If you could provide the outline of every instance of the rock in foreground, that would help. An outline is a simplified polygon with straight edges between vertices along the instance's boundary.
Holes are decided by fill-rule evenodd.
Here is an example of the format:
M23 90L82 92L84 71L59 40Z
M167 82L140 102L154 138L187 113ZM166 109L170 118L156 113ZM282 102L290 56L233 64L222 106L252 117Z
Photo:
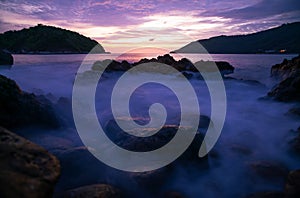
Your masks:
M60 174L60 167L59 160L41 147L1 127L0 128L0 168L0 197L10 197L37 198L44 197L42 198L52 197L54 186Z
M9 128L9 129L24 126L32 125L36 125L50 127L59 127L59 122L55 114L50 101L45 98L41 96L40 98L32 94L27 93L22 91L14 81L4 76L0 75L0 125Z

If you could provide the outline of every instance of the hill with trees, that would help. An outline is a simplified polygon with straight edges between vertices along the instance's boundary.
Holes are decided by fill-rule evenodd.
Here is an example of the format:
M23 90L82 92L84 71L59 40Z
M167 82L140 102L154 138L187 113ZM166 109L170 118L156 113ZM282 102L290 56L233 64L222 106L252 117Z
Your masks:
M179 53L206 53L199 46L199 42L209 53L222 54L244 54L267 53L300 53L300 22L296 22L294 23L284 24L278 27L273 28L255 33L243 35L227 36L222 35L222 36L213 37L208 39L204 39L192 42L181 48L172 52Z
M72 31L56 27L39 24L39 25L32 27L16 31L8 31L0 34L0 48L14 54L31 54L64 53L88 53L98 44L98 42L80 34ZM100 45L100 50L96 53L105 53L104 48Z

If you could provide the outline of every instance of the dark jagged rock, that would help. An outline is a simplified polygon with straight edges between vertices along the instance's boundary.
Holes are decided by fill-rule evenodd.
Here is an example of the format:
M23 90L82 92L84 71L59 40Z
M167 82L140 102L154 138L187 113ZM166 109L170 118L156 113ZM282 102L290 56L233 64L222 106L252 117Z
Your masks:
M286 102L295 101L300 101L300 56L299 56L289 61L286 60L281 63L282 64L274 65L271 70L271 75L277 77L284 79L268 93L268 96L272 97L277 100L280 101Z
M272 66L271 71L271 77L275 77L281 79L286 79L286 78L291 76L299 72L300 68L300 56L298 56L290 60L284 59L284 61L282 63Z
M13 56L9 53L6 52L2 50L0 50L0 65L13 65L14 59L13 61Z
M164 71L159 70L159 63L165 64L171 66L184 74L186 77L191 78L192 76L186 72L200 72L196 68L195 65L199 66L200 67L204 69L201 71L208 72L214 72L219 71L223 74L221 75L226 75L234 72L234 67L227 62L221 61L215 61L217 62L209 61L201 61L197 62L194 64L189 60L185 58L183 58L177 61L173 57L168 54L165 54L165 55L150 59L144 58L137 62L131 64L126 61L119 62L114 60L111 60L97 61L93 64L92 69L93 70L98 70L102 71L105 66L107 66L106 71L126 71L137 65L148 63L153 63L152 68L156 67L158 68L157 72L165 73L164 72ZM145 68L144 71L147 71L147 68ZM213 66L217 66L216 68Z
M59 121L54 112L51 102L42 96L37 96L22 91L14 81L4 76L0 75L0 125L9 128L14 128L23 126L34 125L49 127L59 127Z
M62 195L56 197L59 198L82 198L86 197L95 198L120 198L123 196L122 195L121 191L114 187L107 184L94 184L92 185L84 186L69 190L63 193Z
M300 170L298 169L299 170L291 171L288 175L288 177L287 182L285 188L285 198L293 198L300 197Z
M20 197L29 198L52 197L54 186L57 181L60 174L60 167L59 160L41 147L1 127L0 128L0 168L0 197Z

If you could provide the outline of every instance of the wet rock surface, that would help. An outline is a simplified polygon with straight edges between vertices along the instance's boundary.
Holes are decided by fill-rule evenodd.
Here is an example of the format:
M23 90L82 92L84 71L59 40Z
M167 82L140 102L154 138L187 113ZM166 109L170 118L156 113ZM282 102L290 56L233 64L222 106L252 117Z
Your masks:
M60 174L60 164L58 159L41 147L9 131L1 127L0 128L0 162L0 197L27 197L29 198L52 197L54 186L58 179Z
M296 57L291 60L286 60L286 59L280 64L279 64L272 66L271 72L271 76L277 78L281 79L281 82L274 87L268 94L268 96L272 97L277 100L285 102L300 101L300 56L299 56L297 57Z

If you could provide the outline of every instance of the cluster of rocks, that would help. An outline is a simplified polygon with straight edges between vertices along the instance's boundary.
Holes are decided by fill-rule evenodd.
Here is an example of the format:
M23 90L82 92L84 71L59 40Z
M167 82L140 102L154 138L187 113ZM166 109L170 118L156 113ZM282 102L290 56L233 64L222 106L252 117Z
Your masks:
M292 101L300 101L300 55L291 60L287 60L285 59L282 63L272 66L271 72L271 76L275 78L277 78L281 80L281 82L274 87L268 94L268 96L270 96L274 98L279 101L289 102Z
M126 71L138 65L148 63L153 63L151 66L154 64L162 63L171 66L181 72L198 72L198 70L195 66L200 67L205 69L205 71L209 71L213 67L214 63L217 67L218 71L220 71L223 75L233 73L234 71L234 67L227 62L221 61L215 61L217 62L209 61L199 61L193 64L191 61L186 58L183 58L177 61L173 57L168 54L165 54L165 55L150 59L144 58L137 62L131 63L130 63L125 60L119 62L115 60L111 60L97 61L93 64L92 69L95 70L103 70L104 67L107 66L106 70L107 72L112 71ZM158 70L158 72L164 72L159 70ZM147 71L147 68L144 69ZM206 68L209 67L211 68Z

